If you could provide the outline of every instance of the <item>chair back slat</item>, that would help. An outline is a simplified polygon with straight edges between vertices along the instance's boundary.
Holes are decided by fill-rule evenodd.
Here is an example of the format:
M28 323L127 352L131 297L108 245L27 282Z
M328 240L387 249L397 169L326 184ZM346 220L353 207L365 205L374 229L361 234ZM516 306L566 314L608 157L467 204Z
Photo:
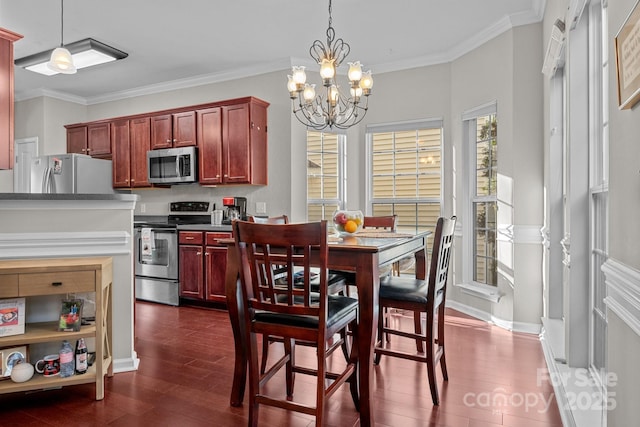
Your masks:
M446 290L446 285L451 255L456 219L455 215L451 218L440 217L437 222L434 236L428 288L429 300L434 302L438 299L437 296L442 293L442 300L444 300L444 293Z
M298 224L277 224L234 221L233 230L241 265L240 276L248 297L248 310L262 310L283 314L313 316L326 318L327 290L327 269L328 253L326 221ZM319 281L319 294L311 292L311 281L317 274Z

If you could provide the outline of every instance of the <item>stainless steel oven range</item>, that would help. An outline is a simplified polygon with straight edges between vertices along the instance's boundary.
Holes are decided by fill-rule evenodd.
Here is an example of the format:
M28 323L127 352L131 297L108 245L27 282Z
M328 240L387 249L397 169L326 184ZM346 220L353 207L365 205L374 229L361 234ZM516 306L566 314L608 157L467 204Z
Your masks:
M140 216L135 218L134 227L135 283L136 299L172 305L179 306L179 276L178 233L177 226L181 224L210 224L210 218L209 202L172 202L170 206L171 214L167 216Z

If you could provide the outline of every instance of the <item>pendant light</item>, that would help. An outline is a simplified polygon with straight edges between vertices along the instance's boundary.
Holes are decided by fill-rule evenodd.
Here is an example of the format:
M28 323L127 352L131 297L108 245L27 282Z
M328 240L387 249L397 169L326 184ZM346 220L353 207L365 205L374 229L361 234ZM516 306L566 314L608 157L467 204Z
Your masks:
M77 72L77 70L74 64L69 50L64 47L63 42L64 20L64 0L61 0L61 40L60 47L54 49L51 55L50 61L47 63L47 67L54 71L65 74L73 74Z

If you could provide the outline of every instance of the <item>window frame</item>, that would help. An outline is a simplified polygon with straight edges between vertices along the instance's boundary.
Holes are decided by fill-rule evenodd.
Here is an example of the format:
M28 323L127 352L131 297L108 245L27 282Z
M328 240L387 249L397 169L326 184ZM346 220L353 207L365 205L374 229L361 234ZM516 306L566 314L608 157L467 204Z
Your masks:
M305 141L306 147L305 149L307 162L305 181L306 207L306 218L309 222L309 205L320 205L323 213L322 219L330 219L332 211L328 213L326 209L327 205L337 205L339 209L345 209L346 203L346 196L347 192L346 187L346 147L347 137L345 132L335 131L319 131L307 129ZM309 158L309 149L308 142L310 133L319 134L322 139L326 135L335 135L337 138L337 198L309 198L309 190L308 186L309 174L308 164Z
M462 202L461 207L462 211L461 217L468 220L459 221L462 228L462 243L461 247L462 259L462 268L461 281L456 284L463 292L494 302L498 302L501 296L497 286L474 281L475 256L474 243L474 226L475 222L474 209L474 202L495 202L497 210L498 198L498 188L496 183L496 196L476 196L476 144L477 118L488 115L494 114L498 121L499 114L496 100L487 103L464 111L461 116L462 138L462 183L461 198ZM497 229L496 225L496 246L498 240ZM499 163L496 169L499 170ZM499 134L495 137L499 138Z
M441 215L443 210L444 196L444 184L443 173L445 162L445 157L444 142L445 138L444 129L444 122L442 118L433 118L429 119L425 119L379 124L366 125L365 133L366 147L365 151L366 159L366 198L365 203L367 215L373 215L373 204L403 204L432 205L437 204L439 207L439 215ZM440 143L439 147L440 163L440 189L438 198L428 197L406 197L374 198L373 159L374 161L373 139L373 135L377 133L403 132L406 131L417 131L424 129L439 129L440 133ZM416 221L415 228L419 228L418 220Z

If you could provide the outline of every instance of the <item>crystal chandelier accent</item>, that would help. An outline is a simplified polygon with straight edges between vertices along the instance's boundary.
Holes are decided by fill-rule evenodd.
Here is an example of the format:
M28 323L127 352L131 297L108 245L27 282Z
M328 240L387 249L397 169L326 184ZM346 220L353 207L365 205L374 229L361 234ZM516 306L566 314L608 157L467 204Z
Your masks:
M350 46L340 38L335 40L335 31L332 26L332 2L329 0L329 15L328 28L326 32L327 40L326 46L319 40L314 41L309 51L310 55L320 66L320 74L324 89L321 94L316 94L316 85L307 83L305 70L304 66L292 66L292 74L288 76L288 88L292 102L293 113L300 122L310 128L317 130L328 128L346 129L362 121L368 109L368 98L371 93L373 82L370 70L363 73L360 61L349 62L348 76L350 88L348 97L344 96L335 78L337 69L350 53Z

